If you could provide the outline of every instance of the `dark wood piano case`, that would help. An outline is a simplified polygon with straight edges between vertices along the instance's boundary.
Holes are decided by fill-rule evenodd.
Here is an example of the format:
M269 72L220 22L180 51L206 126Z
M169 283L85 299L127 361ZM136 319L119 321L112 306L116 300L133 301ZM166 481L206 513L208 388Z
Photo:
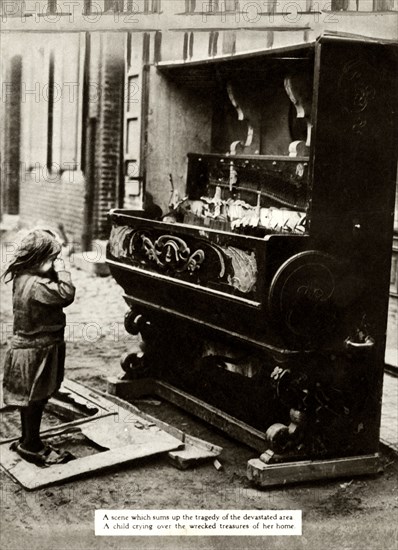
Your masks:
M123 288L130 309L125 322L126 330L143 335L143 353L130 356L124 363L125 379L151 378L158 381L162 391L181 405L197 411L192 402L202 403L202 416L238 438L247 429L248 437L241 438L263 452L261 464L249 464L250 477L262 485L272 484L263 467L291 461L331 461L343 458L363 457L363 472L376 471L380 420L397 161L397 52L393 44L334 36L321 37L305 54L313 82L311 112L311 139L302 148L304 156L273 155L239 151L235 154L187 150L186 202L168 216L155 220L140 212L115 210L110 213L112 228L107 258L113 276ZM168 73L166 78L183 78L184 66ZM274 74L279 75L278 60L271 57ZM223 69L233 79L233 61ZM324 476L333 475L327 467Z

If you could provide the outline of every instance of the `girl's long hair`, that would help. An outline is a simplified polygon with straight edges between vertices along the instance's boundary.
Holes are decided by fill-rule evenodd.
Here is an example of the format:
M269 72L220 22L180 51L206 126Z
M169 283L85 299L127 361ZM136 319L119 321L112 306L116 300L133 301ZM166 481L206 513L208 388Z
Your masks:
M54 255L57 255L61 250L61 245L57 240L55 235L51 230L36 229L27 234L18 247L10 263L5 271L2 275L3 278L9 277L6 282L13 280L18 274L36 267Z

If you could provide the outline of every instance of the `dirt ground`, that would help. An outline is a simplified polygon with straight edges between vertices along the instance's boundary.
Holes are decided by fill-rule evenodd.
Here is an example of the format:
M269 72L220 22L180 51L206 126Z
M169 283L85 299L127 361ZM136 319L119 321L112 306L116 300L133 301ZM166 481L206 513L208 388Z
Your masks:
M187 432L223 447L221 459L223 470L217 470L211 462L190 470L178 471L162 457L156 457L68 483L32 492L25 492L1 470L1 522L0 543L2 548L9 550L57 549L144 548L210 548L215 549L238 548L354 550L392 550L397 548L398 485L398 455L382 449L383 475L259 490L250 485L245 476L247 459L259 456L257 452L236 442L168 404L141 400L137 405L145 411L183 429ZM91 387L106 391L106 376L120 374L119 359L123 353L132 349L137 342L123 330L123 317L126 309L121 290L111 278L96 278L71 268L77 289L76 301L67 310L67 377ZM144 510L153 509L262 510L303 510L303 534L299 537L94 537L94 513L96 509ZM11 304L11 286L1 283L1 351L3 356L12 325ZM16 411L2 413L1 438L18 435L18 415ZM48 414L44 425L53 422ZM7 258L3 254L1 272Z

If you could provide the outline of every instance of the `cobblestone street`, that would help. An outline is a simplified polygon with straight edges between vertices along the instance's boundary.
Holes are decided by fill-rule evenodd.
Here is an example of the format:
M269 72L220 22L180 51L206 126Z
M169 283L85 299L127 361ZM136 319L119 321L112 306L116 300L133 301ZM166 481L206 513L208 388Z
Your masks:
M246 479L246 462L259 453L233 441L201 422L167 404L141 400L137 405L145 411L194 435L223 447L222 470L218 471L211 462L187 471L177 470L160 458L150 459L105 473L27 494L1 471L2 546L10 550L49 548L48 541L56 548L63 549L66 536L70 548L158 548L151 537L104 539L93 535L94 509L246 509L250 510L299 509L303 511L303 537L267 537L267 548L299 550L371 548L375 550L395 549L396 528L394 519L398 508L397 484L398 456L384 448L382 455L384 475L300 485L263 491L253 488ZM65 310L67 317L67 347L66 376L87 386L106 391L106 376L120 374L119 358L122 354L133 349L139 342L124 331L123 318L127 308L122 297L122 290L111 277L97 278L71 267L77 293L75 302ZM12 325L11 304L11 286L1 283L1 348L3 356ZM385 386L387 392L383 415L392 413L396 400L397 378L390 378L393 382ZM6 425L4 433L9 435L19 427L14 413L3 413L2 423ZM201 548L225 548L225 540L216 537L199 542L198 537L194 544ZM388 419L388 431L381 432L384 440L393 438L394 416ZM250 548L264 548L264 538L251 536ZM162 548L175 548L177 543L173 537L162 538ZM244 539L237 537L234 547L245 548Z

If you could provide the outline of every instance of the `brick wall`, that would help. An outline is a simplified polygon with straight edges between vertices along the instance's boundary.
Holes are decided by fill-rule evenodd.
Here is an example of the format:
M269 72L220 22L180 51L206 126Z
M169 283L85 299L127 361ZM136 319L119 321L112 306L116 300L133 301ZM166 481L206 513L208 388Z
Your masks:
M89 67L90 96L85 116L96 119L95 156L93 166L85 166L84 170L86 175L93 169L94 179L93 216L90 236L95 239L106 239L109 233L107 217L108 211L118 205L119 198L118 193L119 183L122 125L124 58L124 35L110 33L96 36L91 47ZM85 197L88 191L85 182L85 176L79 171L71 172L67 171L62 174L48 174L42 160L32 172L27 171L30 165L23 163L20 178L20 217L22 224L29 226L42 222L55 227L61 222L72 240L80 245L84 233ZM84 127L88 128L88 121L83 121ZM74 127L69 131L74 132L79 131ZM37 163L39 159L37 155L33 158ZM20 143L16 138L12 143ZM83 116L80 110L78 116Z
M77 172L64 172L62 176L53 174L49 177L36 171L22 175L20 186L21 195L23 199L20 205L20 217L23 224L31 227L39 222L47 224L51 227L57 228L58 223L62 223L67 231L68 237L79 247L83 224L84 194L84 178Z
M97 127L96 170L96 177L97 183L95 191L94 208L94 229L93 234L94 238L104 239L108 237L109 233L107 214L110 209L118 206L119 195L121 150L123 88L124 66L124 35L109 33L102 36L102 51L100 67L100 96L99 115Z

